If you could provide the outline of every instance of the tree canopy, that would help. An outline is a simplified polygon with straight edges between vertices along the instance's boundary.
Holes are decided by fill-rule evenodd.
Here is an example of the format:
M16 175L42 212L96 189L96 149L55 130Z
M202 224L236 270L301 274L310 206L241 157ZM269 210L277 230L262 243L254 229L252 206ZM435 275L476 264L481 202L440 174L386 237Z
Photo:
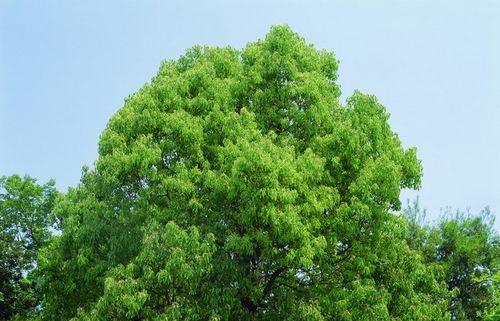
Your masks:
M427 245L428 232L401 214L400 191L405 188L420 188L422 167L414 148L405 148L388 123L389 114L374 96L357 91L342 105L337 80L338 62L333 53L316 48L286 26L274 26L264 39L248 44L242 49L195 46L178 59L163 62L157 74L137 92L126 98L124 105L110 120L99 141L99 155L92 169L84 168L80 184L58 199L51 211L59 230L40 251L35 274L41 296L36 321L173 320L334 320L338 321L387 320L451 320L450 303L456 296L448 283L458 272L448 265L457 262L453 254L439 261ZM444 249L450 227L436 234ZM494 304L489 304L487 314L494 315Z
M422 168L414 149L404 149L388 123L389 113L374 97L356 91L343 106L339 101L340 89L336 82L338 63L332 53L317 49L287 27L272 27L265 39L249 44L241 51L230 48L193 47L177 60L164 62L151 82L127 98L124 106L112 118L99 141L99 157L93 170L85 170L80 186L71 190L54 211L61 221L62 233L43 254L40 264L44 277L45 291L44 312L47 320L187 320L378 320L440 320L446 313L433 298L433 293L441 289L423 263L404 243L403 221L390 212L400 208L399 195L401 189L419 187Z

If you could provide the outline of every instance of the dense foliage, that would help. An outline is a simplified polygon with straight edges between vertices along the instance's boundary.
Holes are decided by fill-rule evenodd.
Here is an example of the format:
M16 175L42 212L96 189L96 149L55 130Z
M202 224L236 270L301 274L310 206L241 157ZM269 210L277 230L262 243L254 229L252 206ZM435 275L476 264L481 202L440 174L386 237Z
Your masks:
M414 148L405 149L388 124L389 114L374 96L355 92L343 106L339 101L340 89L336 82L338 63L332 53L318 50L285 26L272 27L265 39L247 45L244 49L195 47L177 60L164 62L151 82L126 99L125 104L110 120L99 141L99 157L93 169L84 169L80 184L58 200L52 212L60 230L40 252L36 274L42 295L36 319L49 321L138 320L314 320L360 321L365 320L449 320L461 298L449 281L462 270L452 265L461 261L453 255L439 257L429 251L449 243L446 233L430 232L397 213L401 207L399 195L402 188L419 188L422 169ZM495 287L487 286L488 295L479 288L485 316L495 314ZM472 282L490 285L489 272L474 275ZM453 240L462 237L464 221L452 221L458 223ZM475 253L469 253L473 270L486 261L476 261ZM477 242L489 240L489 236L478 236ZM457 248L469 242L465 239L456 244ZM471 308L462 304L462 312ZM496 252L490 252L492 263Z
M50 223L50 213L57 194L52 181L42 185L37 184L35 180L29 177L20 177L16 175L0 177L0 307L0 321L24 317L34 311L38 301L35 289L36 283L30 273L36 265L36 260L39 249L45 245L51 233L49 229Z
M324 320L438 320L446 316L441 304L434 299L440 288L419 258L404 243L404 222L389 212L400 208L399 189L420 186L421 166L414 149L405 150L387 123L388 113L375 97L356 92L343 107L339 102L340 89L336 82L338 62L331 53L315 49L287 27L274 27L264 40L247 45L245 49L195 47L178 60L164 62L153 81L126 99L125 106L111 119L99 142L99 156L94 171L85 171L80 187L70 191L55 211L62 221L62 233L45 252L40 262L45 280L44 314L47 320L67 320L75 316L79 320Z

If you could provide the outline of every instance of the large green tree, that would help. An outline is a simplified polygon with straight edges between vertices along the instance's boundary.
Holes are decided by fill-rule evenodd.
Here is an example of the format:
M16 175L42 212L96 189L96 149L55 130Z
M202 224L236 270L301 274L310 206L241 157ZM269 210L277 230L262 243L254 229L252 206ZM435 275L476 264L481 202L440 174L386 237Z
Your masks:
M152 81L126 99L125 104L111 119L99 141L99 157L92 170L85 169L80 186L70 190L54 209L62 230L43 251L39 262L44 291L42 318L47 320L220 320L446 320L446 301L432 271L425 266L421 256L406 244L407 226L404 220L392 213L400 208L399 195L401 188L419 188L422 170L414 148L404 149L388 123L389 114L374 96L355 92L343 106L339 101L340 89L336 81L338 62L332 53L315 48L285 25L272 28L265 39L249 44L242 50L195 46L177 60L165 61Z
M0 177L0 321L24 317L34 310L39 301L36 292L36 283L30 274L35 266L39 249L45 245L51 233L49 229L51 225L50 217L53 204L57 194L52 180L43 185L37 184L36 180L27 176L23 177L14 175Z

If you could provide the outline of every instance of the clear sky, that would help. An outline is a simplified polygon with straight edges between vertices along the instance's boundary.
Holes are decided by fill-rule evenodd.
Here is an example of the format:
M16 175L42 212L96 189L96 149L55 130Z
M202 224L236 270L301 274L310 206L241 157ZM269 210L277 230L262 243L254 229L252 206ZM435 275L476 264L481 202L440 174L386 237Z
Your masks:
M427 209L431 218L438 217L441 208L450 207L478 211L488 204L497 217L496 228L500 226L500 80L500 1L368 1L145 1L42 1L0 0L0 176L15 173L28 174L43 181L54 177L61 191L78 183L83 164L92 165L97 156L98 137L111 115L122 106L124 97L136 91L155 74L162 59L176 59L185 49L197 44L242 47L248 42L264 37L271 25L286 23L318 47L334 51L340 61L339 80L345 100L356 89L376 95L392 115L390 123L406 146L416 146L424 166L423 186L419 192L404 192L402 198L420 196L421 205Z

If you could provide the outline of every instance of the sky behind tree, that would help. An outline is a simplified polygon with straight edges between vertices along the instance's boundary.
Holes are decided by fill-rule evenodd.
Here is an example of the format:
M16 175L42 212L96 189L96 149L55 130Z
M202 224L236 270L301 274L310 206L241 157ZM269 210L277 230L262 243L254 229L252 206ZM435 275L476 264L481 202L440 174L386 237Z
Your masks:
M368 1L179 1L12 1L0 0L0 175L28 174L44 182L53 177L62 191L78 183L82 165L91 165L97 157L97 141L108 120L123 104L123 99L136 91L154 76L162 59L175 59L195 44L241 48L247 43L264 37L271 25L286 23L317 47L333 51L340 62L339 75L343 102L356 89L376 95L391 114L390 123L406 146L416 146L424 167L423 185L419 192L403 192L402 199L419 196L431 219L437 218L441 208L450 207L478 211L488 205L499 218L500 206L500 58L500 3L495 1L381 1L374 4ZM499 229L500 217L494 226Z

